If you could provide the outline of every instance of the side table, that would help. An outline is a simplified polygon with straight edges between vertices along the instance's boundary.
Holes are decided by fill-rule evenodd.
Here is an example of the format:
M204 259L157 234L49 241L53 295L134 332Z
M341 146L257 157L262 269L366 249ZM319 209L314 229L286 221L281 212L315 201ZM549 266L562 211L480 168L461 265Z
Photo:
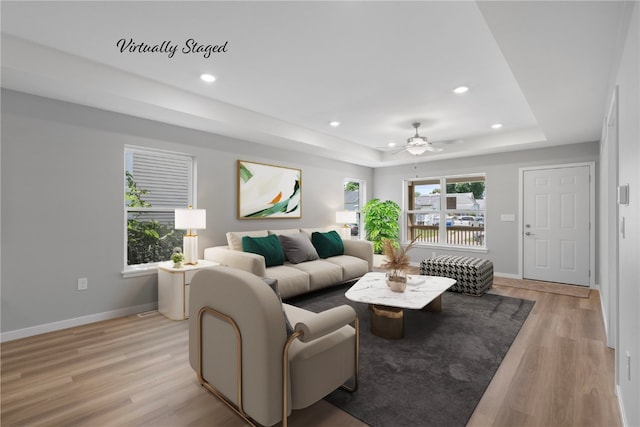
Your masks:
M189 290L191 281L193 277L198 271L202 269L220 265L219 263L205 260L198 260L198 263L194 265L184 265L180 268L173 268L173 261L158 263L158 311L170 319L175 320L186 320L189 316Z

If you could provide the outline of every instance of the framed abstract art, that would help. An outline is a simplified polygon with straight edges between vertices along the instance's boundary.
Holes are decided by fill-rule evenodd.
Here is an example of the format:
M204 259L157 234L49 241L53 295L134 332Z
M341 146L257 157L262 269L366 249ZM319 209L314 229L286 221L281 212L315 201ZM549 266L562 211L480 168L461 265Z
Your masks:
M301 170L297 169L239 160L238 165L238 219L270 219L285 218L290 219L301 218Z

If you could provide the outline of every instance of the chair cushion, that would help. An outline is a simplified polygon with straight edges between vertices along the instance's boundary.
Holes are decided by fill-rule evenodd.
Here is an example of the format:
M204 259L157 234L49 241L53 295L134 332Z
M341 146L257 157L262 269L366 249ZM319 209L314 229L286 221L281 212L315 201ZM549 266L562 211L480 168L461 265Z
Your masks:
M284 252L277 236L275 235L269 235L265 237L260 237L242 236L242 248L244 252L249 252L261 255L265 258L265 264L267 268L270 267L284 264Z
M298 232L297 234L285 235L279 235L278 237L284 251L286 259L293 264L319 259L319 256L316 250L306 234Z
M332 256L343 255L344 253L344 247L341 236L334 230L325 233L317 232L312 232L311 239L313 245L316 249L319 257L324 259Z
M306 343L296 340L292 343L289 353L290 367L290 376L292 395L291 409L305 408L316 401L318 395L326 395L336 388L335 384L341 384L353 375L355 371L355 353L356 341L354 327L347 325L311 343ZM284 303L284 309L292 323L304 322L318 314ZM308 386L313 383L313 387Z

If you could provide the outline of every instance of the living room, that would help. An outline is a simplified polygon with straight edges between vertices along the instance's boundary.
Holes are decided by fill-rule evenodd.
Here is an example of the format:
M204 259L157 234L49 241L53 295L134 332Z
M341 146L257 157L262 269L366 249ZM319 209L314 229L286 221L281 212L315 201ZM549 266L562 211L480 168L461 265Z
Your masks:
M616 349L617 376L614 380L625 426L639 425L640 378L636 374L640 362L638 268L639 249L638 174L638 3L617 1L618 9L604 9L623 18L618 33L611 36L609 73L584 86L598 93L601 103L595 105L596 119L590 125L598 131L570 144L531 143L523 149L478 148L466 155L446 156L464 148L465 143L445 145L442 156L398 154L364 147L337 137L321 140L318 132L268 121L258 110L241 114L242 122L199 93L211 90L194 81L191 92L158 81L131 75L110 66L96 67L97 60L75 56L71 45L46 45L46 32L79 21L78 34L67 33L81 45L91 45L92 22L84 5L78 5L74 17L69 5L43 6L42 15L32 10L40 4L2 3L2 342L157 309L157 271L130 272L125 264L126 246L123 214L124 154L126 147L141 147L191 155L196 161L195 188L198 208L207 209L207 228L199 231L199 249L226 244L226 231L295 228L335 225L335 213L344 207L344 180L355 179L365 183L365 199L393 200L403 207L404 181L418 178L485 173L487 185L486 246L483 251L460 252L441 247L419 246L410 251L414 265L433 254L465 254L492 259L497 277L522 278L521 254L522 236L518 221L503 221L500 216L521 214L520 170L551 165L594 164L596 169L595 240L592 289L600 292L608 346ZM300 219L238 220L237 161L246 160L302 170L302 214ZM109 60L146 61L151 57L118 50L116 42L135 29L122 27L100 42L110 47L94 54ZM617 100L618 135L615 149L606 144L604 121L612 115L613 99ZM233 61L234 39L230 38L226 52L197 52L200 61ZM179 68L185 54L167 51L152 57L169 68ZM535 113L540 122L565 120L569 129L573 118L559 110ZM608 207L616 204L616 186L628 183L628 200L611 217ZM538 103L527 80L519 80L532 105ZM624 218L625 237L615 238L618 214ZM411 118L402 122L401 138L412 136ZM129 14L143 20L145 8L130 5ZM132 95L124 90L127 79L132 79L140 92ZM182 40L189 31L183 27L165 37ZM412 67L413 51L406 50L406 62L391 69ZM275 139L278 124L291 134L289 138ZM88 289L77 291L78 278L88 278ZM612 267L608 253L616 250L619 268ZM40 33L35 23L50 20L51 24ZM428 122L424 122L419 133L430 136ZM418 111L415 118L429 119L429 112ZM504 10L505 16L517 12L512 5ZM256 62L269 61L268 51ZM310 83L309 94L319 90ZM531 59L541 53L532 48Z

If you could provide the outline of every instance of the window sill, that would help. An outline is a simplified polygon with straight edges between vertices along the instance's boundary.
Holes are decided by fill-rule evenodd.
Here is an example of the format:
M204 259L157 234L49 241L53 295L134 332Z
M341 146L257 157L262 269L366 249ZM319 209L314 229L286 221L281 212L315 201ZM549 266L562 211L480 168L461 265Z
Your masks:
M153 275L157 274L157 262L152 264L146 264L134 266L128 266L121 272L122 278L129 278L142 276Z
M470 252L481 253L487 253L490 251L485 247L479 247L457 246L451 245L433 244L424 243L420 244L415 244L413 248L436 249L451 251ZM405 242L406 245L410 242Z

